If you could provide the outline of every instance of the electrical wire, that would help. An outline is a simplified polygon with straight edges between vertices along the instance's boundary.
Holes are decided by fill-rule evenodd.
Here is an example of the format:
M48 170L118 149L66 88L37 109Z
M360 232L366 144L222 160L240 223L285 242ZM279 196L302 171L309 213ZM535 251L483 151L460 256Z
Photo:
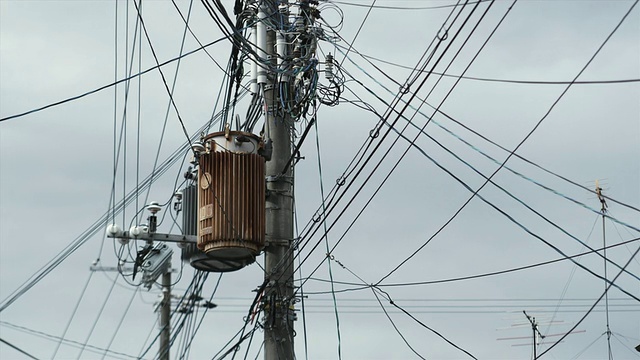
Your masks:
M216 66L228 76L230 76L226 71L215 59L206 49L202 42L200 40L195 34L189 25L189 21L183 15L175 1L176 0L172 0L172 4L178 13L180 17L185 24L186 29L187 29L194 39L212 61ZM189 1L189 12L190 13L193 2L194 1Z
M179 58L174 58L161 63L157 64L143 71L128 77L119 80L109 84L103 85L99 87L81 94L70 97L20 113L0 118L0 122L6 121L35 113L60 105L83 98L109 88L111 87L138 77L155 70L159 69L164 66L179 60ZM202 46L185 53L181 58L191 55L211 46L223 41L227 37L223 37L217 39Z
M175 108L175 104L172 99L174 94L181 63L181 58L183 54L191 13L193 2L193 0L190 0L186 21L185 19L185 27L183 31L177 63L172 82L171 88L167 89L169 94L170 100L167 105L159 141L154 160L152 169L152 174L154 173L157 166L164 139L169 116L172 103ZM151 190L151 186L147 190L145 197L144 204L147 204ZM149 45L151 48L151 43L148 37ZM176 114L179 116L176 108ZM141 109L139 105L138 110ZM182 124L183 128L184 130L184 124ZM144 23L142 23L142 24L144 28ZM181 124L182 120L180 120Z
M118 277L115 277L103 302L93 323L91 327L76 359L80 359L85 349L86 345L91 337L106 306L111 296L114 287Z
M4 326L20 332L45 339L51 341L59 342L60 341L69 346L79 348L84 345L79 342L63 338L36 330L17 325L4 321L0 321L0 326ZM86 344L86 351L101 355L105 351L107 351L110 357L122 359L135 359L142 360L142 358L115 351L102 348L92 345Z
M509 154L502 163L483 183L454 214L434 235L434 237L442 231L466 206L489 182L504 166L513 155L528 139L538 128L568 91L571 87L572 84L569 84L556 99L542 117L536 124ZM573 80L576 81L592 62L613 35L624 21L637 2L637 0L613 30L577 74ZM379 283L396 271L418 252L414 252L410 257L405 260L379 281ZM425 247L423 245L420 250Z
M356 164L354 168L358 167L358 170L354 176L338 198L337 202L341 201L341 200L349 189L354 183L355 179L361 174L367 164L381 145L384 140L389 134L390 130L387 130L383 135L382 139L377 143L366 158L364 158L365 153L363 151L363 156ZM462 30L477 7L477 5L466 18L455 34L453 39L449 43L432 66L433 69L437 66ZM386 121L392 114L392 109L399 103L399 99L407 92L400 92L396 97L380 122ZM318 227L314 230L312 226L307 231L305 236L307 239L300 249L304 248L309 242L311 238L318 230ZM345 212L347 208L353 201L362 189L364 185L362 185L343 209L338 218ZM307 256L303 259L301 263L304 263L318 246L322 240L321 238L312 248ZM379 129L377 127L375 133L371 133L371 138L368 147L378 136ZM435 51L431 53L421 68L426 68ZM457 20L460 13L454 17L454 19L445 32L448 32L451 27ZM419 89L423 86L428 78L428 76L423 79L418 88ZM369 179L380 164L380 162L369 175L367 179ZM440 42L437 42L434 51L438 48L439 44L444 40L440 37ZM400 112L398 113L402 114L406 110L407 106L406 104ZM408 104L415 98L415 94L413 94L407 103ZM391 125L393 126L399 120L400 116L398 116ZM333 204L328 212L329 214L337 205ZM434 41L438 38L435 36ZM442 28L446 28L444 24ZM336 222L334 221L333 226Z
M325 247L327 256L326 260L327 264L329 277L331 282L331 286L335 317L337 334L337 345L338 359L342 359L340 323L337 303L334 291L333 274L331 264L331 260L329 257L330 252L328 234L326 220L326 211L324 187L324 180L322 174L322 167L319 134L317 123L317 121L314 121L315 132L316 136L316 149L317 153L318 167L320 190L320 194L322 201L322 215L323 217L322 224L324 232L323 237L325 241ZM313 118L317 117L317 115Z
M489 82L526 85L566 85L570 83L570 81L555 80L533 80L511 79L492 78L452 74L433 71L434 75L442 76L452 78L460 78L464 80L470 80L484 82ZM350 51L357 54L379 71L380 71L383 76L394 82L396 81L386 73L380 70L371 60L375 60L377 62L408 70L413 70L412 67L385 60L380 58L365 54L354 49ZM579 80L574 82L574 85L605 85L616 84L635 83L640 82L640 78L629 78L625 79L595 80ZM347 48L336 43L335 46L345 49Z
M384 296L389 303L423 327L436 335L455 348L463 352L467 355L476 360L478 360L472 354L457 345L434 329L426 325L406 310L395 303L389 294L385 291L372 284L370 285L361 277L345 266L344 264L332 257L331 259L337 262L342 268L346 270L359 280L363 284L372 290L383 311L393 325L397 332L405 342L408 347L418 356L424 359L421 355L417 353L407 341L393 322L381 302L376 293L377 290L383 296Z
M373 154L380 146L382 142L394 128L395 124L403 117L403 113L408 107L411 100L415 99L416 95L419 90L425 83L428 78L428 75L420 83L417 90L410 96L412 97L408 100L400 111L395 111L395 105L389 107L387 111L381 120L385 122L394 112L398 113L395 119L388 127L383 136L383 138L374 148L360 168L356 175L360 174L366 164L371 158ZM390 152L392 148L398 141L401 137L397 137L389 147L385 153L374 167L355 193L336 217L329 229L333 227L362 190L374 173L380 166L382 162ZM460 28L456 33L454 37L440 56L433 67L437 66L444 55L454 42L462 29L473 14L479 4L476 5L464 21ZM470 38L474 31L492 6L492 1L467 37L457 52L449 62L449 67L464 46ZM466 68L467 69L483 48L491 37L491 35L484 43ZM304 262L318 246L320 242L317 242L303 261ZM499 24L494 29L492 35L509 12L509 9L502 18ZM399 161L395 163L394 170L400 161L408 151L409 147L405 151ZM320 267L316 267L310 276L316 271ZM347 188L354 183L352 179ZM334 246L334 250L339 243L339 240ZM393 172L393 168L388 174L387 177ZM442 100L441 104L446 100L447 96ZM449 93L455 88L455 83ZM416 78L410 82L414 82L418 79ZM318 230L316 229L311 236ZM423 127L427 125L428 121ZM339 200L343 197L341 195ZM336 207L334 205L332 209ZM401 132L408 126L405 127Z
M340 62L339 67L341 67L352 48L361 31L365 24L370 14L374 7L377 0L373 0L371 4L369 6L367 12L364 17L362 21L351 42L349 42L349 46L345 52L343 60Z
M415 355L424 360L426 360L426 358L421 355L413 348L406 338L402 333L393 320L384 306L379 297L377 293L375 288L371 288L373 294L378 302L380 307L396 332L400 337L406 345Z
M640 251L640 246L638 248L624 265L622 270L620 270L617 274L609 283L607 287L600 297L599 297L585 314L570 328L568 332L563 335L548 348L544 351L538 355L538 359L547 353L556 346L582 323L588 316L602 299L606 295L620 275L622 274L624 269L631 263L635 256L637 256ZM638 1L636 1L631 8L632 9ZM637 297L636 300L640 301Z
M94 236L98 231L102 230L107 221L111 215L111 207L102 215L102 216L86 229L61 251L26 280L0 303L0 313L8 307L45 277L72 254ZM186 142L181 145L160 165L155 173L156 178L165 173L180 157L190 144ZM142 182L138 182L138 186L129 192L124 202L120 201L116 207L117 214L123 208L133 202L137 193L141 190L146 189L153 181L150 173ZM219 118L220 113L216 114L211 120L191 135L191 139L194 139L215 120Z
M559 310L560 306L564 300L570 284L576 272L577 267L573 266L571 270L568 279L563 288L560 296L560 300L558 302L558 306L556 307L556 311ZM597 222L597 218L596 218L586 238L587 245L590 239L594 229ZM544 334L545 337L551 330L552 323L550 322ZM555 320L556 316L556 313L554 313L551 318L551 321ZM586 247L582 246L581 251Z
M569 260L572 259L581 257L603 251L603 248L601 248L592 250L554 259L536 263L503 270L494 271L486 273L465 276L452 278L424 281L397 283L383 283L375 285L378 287L394 287L417 286L438 284L462 281L489 277L506 274L519 271L531 269ZM610 245L606 247L610 249L640 241L640 237ZM347 282L335 281L336 284L359 286L361 284ZM329 280L308 277L309 280L328 282Z
M184 348L183 352L180 357L180 360L184 359L186 354L187 354L191 347L191 345L201 326L205 316L210 308L206 307L202 315L198 324L195 328L190 338ZM218 279L210 297L208 302L212 301L217 291L219 285L222 278L223 273L220 273Z
M401 307L389 297L388 298L389 303L398 309L403 313L419 324L426 329L430 331L436 335L455 348L459 350L467 355L472 358L477 360L476 357L466 350L457 345L434 329L425 324L403 308Z
M510 197L517 201L535 214L568 236L577 241L587 248L593 249L582 241L531 207L502 187L490 181L492 185L504 192ZM515 171L506 166L506 169L526 180L530 181L539 186L555 194L563 197L592 211L598 211L588 207L584 204L576 200L570 198ZM472 170L486 179L486 177L471 165L463 160L457 155L444 146L429 134L420 129L420 133L427 137L464 164L472 169ZM357 220L364 210L386 181L390 175L390 172L367 202L342 235L339 241L341 241ZM484 152L476 148L463 139L442 126L438 125L456 138L469 146L497 164L501 164L496 159L488 155ZM403 139L407 141L423 155L429 159L446 172L450 173L440 165L424 151L413 143L398 131L394 129ZM375 110L367 109L379 117L380 116ZM378 97L379 100L388 106L388 104ZM629 274L639 280L640 278L630 273ZM607 259L610 262L620 268L620 266ZM412 124L410 120L405 118L409 124ZM604 260L606 257L598 253ZM430 119L426 114L422 114L428 119Z
M17 351L30 358L36 360L38 360L38 358L37 358L20 348L5 340L1 338L0 337L0 342L1 342L12 348Z
M425 6L417 6L413 7L403 6L396 6L376 5L378 6L354 3L345 1L337 0L327 0L332 3L351 6L358 7L374 8L378 9L393 10L408 10L412 11L419 10L431 10L447 8L463 6L458 3L454 4L447 5ZM485 2L491 0L479 0L475 2L468 2L469 5L477 3Z
M422 98L418 98L432 108L439 114L487 142L508 153L510 150L483 135L466 125L464 121L457 120L450 115L430 104ZM547 169L518 154L514 154L515 157L551 175L591 193L595 195L595 191L581 184ZM570 198L527 177L505 165L505 169L522 178L532 182L546 190L563 197L595 213L600 214L598 210L592 208L577 200ZM499 164L495 159L471 144L455 133L431 117L430 121L471 148L497 164ZM350 58L348 58L358 69L392 95L396 93L385 86L359 66ZM640 209L631 205L605 195L602 195L605 199L630 209L640 212ZM378 95L350 74L351 79L357 83L384 104L388 104ZM411 123L411 125L422 133L427 134L418 127ZM628 224L620 223L626 227L636 229ZM420 114L429 119L430 117L418 110ZM385 74L382 70L377 68L383 75ZM371 106L365 109L371 111ZM464 79L464 76L455 76ZM410 106L414 111L416 107Z
M116 337L119 332L121 327L124 322L133 302L140 288L136 286L135 290L134 290L125 310L122 315L118 324L103 353L101 359L104 359L107 355Z
M83 299L89 284L94 272L90 272L89 276L86 282L74 307L71 315L64 329L62 334L59 338L59 342L58 342L51 358L54 360L60 347L75 316L79 307L79 306Z
M175 112L184 134L191 147L191 139L175 102L172 95L172 92L167 83L166 78L163 72L159 61L146 28L142 15L141 11L137 4L136 0L133 0L134 5L136 8L138 17L140 20L141 26L150 49L163 83L165 89Z

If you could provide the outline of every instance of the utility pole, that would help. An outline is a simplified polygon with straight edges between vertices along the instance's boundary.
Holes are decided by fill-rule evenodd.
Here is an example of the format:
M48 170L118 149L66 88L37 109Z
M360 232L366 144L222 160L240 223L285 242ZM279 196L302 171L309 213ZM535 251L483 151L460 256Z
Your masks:
M171 272L169 268L167 271L162 274L162 289L163 297L160 309L160 345L159 360L170 360L170 341L171 299Z
M266 179L267 197L266 201L265 276L266 286L264 296L265 321L264 326L264 342L265 360L294 360L293 322L295 317L293 306L293 250L292 246L293 236L293 172L287 164L291 156L291 118L283 111L279 111L278 89L281 82L292 81L285 75L280 75L273 69L286 66L288 47L282 39L283 23L288 21L288 5L286 1L279 1L282 10L286 6L286 13L281 13L275 0L262 0L258 11L257 36L258 54L269 61L269 66L259 65L257 82L263 93L266 111L265 138L272 141L273 151L270 161L266 162ZM276 54L276 38L279 38ZM262 41L262 35L267 37Z

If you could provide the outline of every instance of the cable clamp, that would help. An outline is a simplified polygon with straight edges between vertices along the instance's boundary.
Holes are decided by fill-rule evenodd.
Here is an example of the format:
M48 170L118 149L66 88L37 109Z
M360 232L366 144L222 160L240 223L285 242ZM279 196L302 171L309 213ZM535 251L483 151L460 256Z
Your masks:
M278 246L287 246L291 244L292 240L293 239L281 238L274 238L270 236L265 236L265 246L275 245Z

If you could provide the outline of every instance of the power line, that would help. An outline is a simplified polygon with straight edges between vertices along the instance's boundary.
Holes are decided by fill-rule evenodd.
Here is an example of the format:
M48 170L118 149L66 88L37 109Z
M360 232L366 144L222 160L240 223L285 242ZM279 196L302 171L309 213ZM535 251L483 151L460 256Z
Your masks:
M550 220L540 213L502 187L490 180L492 185L494 185L515 200L556 228L573 239L579 242L589 249L593 249L576 237L568 232L558 225ZM470 187L430 156L424 151L396 130L394 129L401 137L410 142L410 144L437 166L463 185L467 190L472 191ZM361 210L352 221L338 241L338 243L344 238L374 197L379 191L390 175L390 172L384 179ZM431 136L422 130L422 133L467 166L486 179L484 175L472 166L460 158L459 156L452 152ZM478 195L485 202L495 208L509 219L527 231L523 226L505 213L496 207L482 196ZM605 259L619 268L621 267L608 259ZM536 182L536 184L550 190L549 188ZM634 274L627 272L632 276L638 279ZM600 254L596 252L599 256L605 258ZM574 200L575 203L580 203ZM554 193L558 194L557 192L553 191ZM394 167L391 172L396 168ZM491 159L495 160L487 155ZM407 119L409 123L411 122ZM462 141L467 142L461 139Z
M463 121L458 120L443 111L428 103L426 99L418 98L446 118L487 142L506 152L510 152L510 150L483 135L471 128ZM545 172L569 183L591 193L596 194L593 190L566 177L549 170L518 154L514 154L515 157ZM499 165L499 162L462 138L446 127L441 124L432 117L428 116L418 109L417 111L422 115L439 127L456 138L464 143L472 149ZM537 185L555 194L563 197L595 213L600 214L598 210L592 208L581 202L566 196L535 181L527 177L505 165L505 169L526 180L533 182ZM392 95L397 93L389 89L349 58L350 62L354 65L367 76ZM388 106L387 102L357 79L347 72L351 79L357 83L384 104ZM605 195L602 195L605 199L630 209L640 212L640 209L631 205ZM370 105L364 109L374 113L378 116L381 116ZM610 219L623 225L638 230L628 224L622 223L608 215ZM412 123L409 124L426 135L420 128ZM374 66L382 75L386 75L382 70ZM463 76L454 76L458 78L466 78ZM445 74L439 73L441 75L447 76ZM412 105L412 109L417 110ZM433 74L438 74L434 71Z
M416 91L405 104L400 111L395 111L398 114L388 130L384 134L365 159L363 153L362 157L357 164L358 170L354 176L338 198L335 204L332 205L328 213L333 211L349 189L353 185L355 180L362 172L375 153L380 147L385 139L389 134L392 128L399 120L411 101L416 98L416 94L424 85L429 77L429 73L420 83ZM362 190L366 183L372 176L391 149L389 148L355 193L343 208L328 230L330 230L335 225L337 221L345 212ZM451 40L435 62L430 68L435 69L448 51L477 8L477 4L467 16ZM394 112L395 106L399 104L402 96L408 92L401 92L396 97L383 116L380 120L380 124L387 121L391 117ZM310 228L305 236L307 239L302 248L306 246L317 232L319 228ZM322 241L322 237L312 248L302 261L303 264L317 248ZM426 68L435 52L432 52L432 55L428 56L427 60L420 68ZM439 44L445 40L445 36L441 37L435 36L440 40L435 47L434 51L438 49ZM371 136L370 143L376 138L380 128L376 128L376 136ZM447 33L462 11L454 19L452 24L446 29L445 33ZM418 78L408 79L407 84L415 82ZM472 35L468 34L467 40ZM417 64L416 69L421 66ZM316 267L315 272L320 267ZM451 62L456 59L454 57Z
M399 329L391 317L379 298L378 294L376 293L376 289L372 288L371 287L372 292L374 295L380 307L396 332L401 338L406 345L415 355L424 360L426 360L423 356L418 353L411 345L406 338Z
M137 294L140 288L136 287L125 309L117 326L116 327L110 340L106 347L106 348L102 356L102 359L104 359L119 332L121 327L124 322L135 297Z
M80 99L87 96L101 91L143 75L185 57L195 53L220 42L226 39L226 37L222 37L195 49L185 53L181 57L168 60L162 63L158 63L154 66L136 74L132 75L109 84L104 85L97 88L75 96L61 100L24 112L0 118L0 122L10 120L32 114L53 107Z
M115 277L104 300L92 325L90 331L89 331L81 349L76 359L80 359L85 349L86 345L91 337L104 310L110 298L116 282L119 277Z
M111 215L111 209L108 209L103 215L85 230L53 258L33 274L21 285L3 300L0 306L0 312L3 311L52 271L78 249L94 236L98 231L102 230L104 225ZM118 213L126 206L133 202L138 191L146 189L154 180L153 174L149 174L135 189L131 190L125 199L117 204ZM159 176L165 173L179 159L181 154L188 148L188 143L185 142L174 151L159 167L155 174ZM193 134L191 138L195 138L207 126L206 124Z
M141 11L137 4L136 0L134 0L133 3L136 8L140 22L144 31L145 37L147 41L158 70L161 76L162 81L170 100L170 102L173 107L188 143L191 147L191 139L187 131L183 120L180 114L172 95L172 92L168 85L164 74L160 66L160 63L157 56L154 48L152 44L144 22ZM183 42L185 37L183 36ZM185 33L186 36L186 30Z
M568 256L546 261L518 267L502 270L485 273L452 278L434 280L399 283L394 283L378 284L377 287L396 287L415 286L430 285L455 282L490 277L534 268L552 264L576 258L603 251L603 248L600 248ZM640 237L615 244L607 246L607 249L611 249L639 241ZM343 285L358 286L362 284L342 281L333 281L337 284ZM329 282L329 280L309 277L307 279L320 282ZM548 301L555 301L559 299L548 299ZM563 299L566 301L578 299ZM452 299L447 299L447 301L456 301ZM493 300L501 300L499 299L490 299Z
M433 71L432 74L446 77L485 82L490 82L527 85L566 85L572 82L570 81L556 80L530 80L514 79L492 78L463 75L457 75ZM616 84L635 83L640 82L640 78L630 78L626 79L592 80L580 80L573 83L575 85L601 85ZM381 71L370 60L372 60L399 68L413 70L412 67L396 63L365 54L353 49L351 51L359 55L378 70ZM395 80L390 77L384 72L380 72L393 82ZM336 43L335 45L344 49L345 47Z
M51 341L62 342L67 345L79 348L82 346L86 346L86 351L95 353L96 354L100 354L107 352L110 357L119 358L117 357L124 358L137 359L139 360L144 358L129 355L124 353L118 352L111 350L98 347L93 345L80 343L80 342L67 339L28 328L10 323L5 321L0 321L0 326L4 326L18 331L45 339Z
M608 292L618 278L623 272L626 268L640 251L640 246L632 255L623 267L613 279L609 283L607 287L600 297L596 300L589 310L585 313L581 319L577 321L573 327L555 342L548 348L537 357L541 357L555 347L580 325L593 310L596 306ZM636 5L638 1L636 1L631 8L632 9Z
M393 147L400 139L404 130L408 127L408 123L400 132L398 137L396 138L352 197L335 219L330 228L331 229L345 212L348 207L352 204L354 199L362 190L368 181L390 152ZM385 115L382 119L383 123L387 123L386 119L391 116L394 111L397 115L392 124L387 124L388 128L384 134L383 139L393 130L395 125L400 118L404 118L403 112L410 106L410 102L406 102L401 111L395 111L394 107L389 107L389 115ZM492 1L485 10L456 53L450 61L445 70L449 68L471 37L494 3ZM513 5L518 0L515 0L505 13L499 22L466 67L465 72L471 65L486 45L500 25L509 13ZM369 204L396 168L415 142L415 138L405 150L398 161L394 165L380 185L364 206L365 207ZM454 41L462 28L470 18L478 5L476 5L454 37L454 38L444 51L446 52ZM373 154L380 146L381 142L379 142L360 169L358 173L360 173ZM410 101L416 97L419 90L424 84L428 77L425 77L416 91L412 93ZM446 100L460 80L453 85L440 103L441 106ZM452 217L433 237L439 233L444 227L454 219ZM334 250L343 238L340 238L333 247L331 251ZM429 96L442 77L441 76L427 96ZM314 249L318 246L318 242L305 259L306 260ZM312 276L319 267L318 265L311 273ZM429 124L428 120L421 130ZM358 216L364 211L364 207L360 212ZM421 106L425 103L423 99ZM462 210L462 207L456 214ZM442 54L438 61L442 58ZM352 223L349 228L354 224ZM349 185L354 182L352 181ZM471 200L469 199L467 203Z
M473 2L468 2L462 5L458 4L460 3L449 5L427 6L418 6L414 7L402 6L371 5L360 4L356 3L338 0L328 0L332 3L351 6L358 7L363 7L380 9L389 10L409 10L413 11L418 10L431 10L448 8L474 4L484 2L491 1L489 0L480 0Z
M62 343L62 339L66 336L68 330L75 316L81 302L85 294L91 279L94 272L90 272L89 276L83 288L70 317L61 336L60 335L60 340L57 344L51 359L54 359Z
M397 331L408 346L415 354L422 358L408 343L404 337L388 315L386 310L375 292L378 291L384 296L389 303L401 311L423 327L436 335L455 348L463 352L472 358L478 360L473 355L456 344L432 328L428 326L416 318L411 314L396 304L388 293L378 288L374 285L367 285L368 283L361 277L355 273L339 261L332 257L331 259L337 262L342 268L346 270L359 280L365 285L366 285L373 291L377 301L382 308L385 314L391 322L396 331Z
M381 279L378 283L382 281L396 271L425 246L432 239L444 229L466 206L489 182L504 166L518 149L523 145L538 128L564 96L572 86L571 82L561 93L552 104L547 111L531 130L527 134L509 154L498 168L484 181L482 185L475 190L471 196L437 232L415 252L402 262L389 273ZM572 81L576 81L592 62L613 35L617 31L637 2L637 0L631 8L607 37L576 75Z
M9 346L15 350L32 359L37 360L39 359L37 358L18 347L1 338L0 337L0 342L1 342Z
M322 218L323 216L322 224L324 232L323 237L325 241L325 247L327 255L326 261L327 263L329 277L331 282L331 286L337 332L338 352L338 360L342 359L341 342L340 324L338 308L334 290L333 275L331 263L329 256L330 251L328 233L326 221L326 208L324 188L324 180L322 174L322 167L319 134L317 123L315 120L314 124L316 136L316 148L317 152L318 168L320 191L320 196L322 200Z

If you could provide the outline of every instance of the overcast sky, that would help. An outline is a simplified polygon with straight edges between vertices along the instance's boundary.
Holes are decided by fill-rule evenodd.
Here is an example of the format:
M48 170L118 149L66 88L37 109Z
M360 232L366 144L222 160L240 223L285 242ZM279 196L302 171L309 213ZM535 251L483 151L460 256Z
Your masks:
M410 87L428 101L419 114L406 110L414 125L422 127L437 105L448 117L437 113L424 131L443 146L421 134L409 151L350 230L344 233L410 144L401 138L327 236L331 247L337 242L332 270L335 281L377 283L436 233L472 194L444 169L475 190L485 182L469 165L489 177L509 154L461 126L466 126L511 151L535 128L516 153L539 167L513 156L492 179L514 197L488 183L472 201L419 253L381 283L381 289L418 320L480 359L531 359L531 330L522 311L556 325L539 327L544 335L567 332L604 292L605 282L569 261L483 278L429 285L399 286L410 282L433 281L506 270L563 257L543 240L570 256L603 244L600 204L595 194L547 172L552 172L592 190L597 179L606 195L624 204L608 201L610 218L604 222L607 246L638 238L640 197L640 82L572 84L535 84L462 79L447 97L456 79L431 76L422 88ZM109 209L114 157L114 120L120 135L125 103L125 83L48 109L0 123L0 300L4 301L88 229ZM35 1L0 0L0 118L4 118L91 91L125 77L134 46L135 8L132 1ZM103 358L99 348L121 353L114 358L137 357L157 332L155 306L161 290L137 288L115 273L88 271L94 260L105 266L116 266L118 245L105 238L104 225L54 270L0 314L0 338L41 359L51 358L59 342L53 338L66 333L56 358ZM539 1L519 0L465 74L484 79L567 82L577 76L629 10L635 1ZM349 101L359 97L383 115L392 99L404 83L449 14L454 1L377 0L345 61L336 46L321 41L320 61L330 51L349 76L342 96ZM429 359L458 359L467 356L382 299L392 324L369 289L336 293L342 356L346 359L396 359L417 358L399 334L416 352ZM345 101L334 107L320 107L317 132L310 132L296 169L296 202L300 229L305 226L321 203L320 180L328 193L379 120L377 116ZM164 161L186 141L174 110L169 110L165 134L160 142L169 100L157 70L130 82L124 139L115 180L118 201L152 171L155 159ZM208 312L189 352L192 359L211 359L243 325L243 319L263 277L261 267L256 264L222 277L213 301L218 307ZM212 117L224 75L212 58L224 67L231 51L230 42L224 41L181 59L173 96L188 133L195 133ZM297 358L337 359L337 329L326 261L305 285L305 327L301 310L295 324ZM640 80L640 7L635 7L577 81ZM489 3L482 3L457 39L451 32L441 45L454 44L434 71L460 75L513 2L497 0L449 68L445 69ZM615 359L637 359L640 354L631 349L640 343L640 303L615 287L608 292L612 352ZM602 300L573 333L544 356L551 359L601 359L607 357L605 306ZM185 24L170 1L144 1L143 18L160 63L179 56ZM337 44L345 47L353 40L373 0L346 0L323 6L322 17L346 40ZM616 265L630 264L614 284L640 298L640 258L630 259L640 245L637 241L608 250L607 255ZM147 201L168 202L189 162L181 159L152 185ZM223 36L200 1L193 2L189 27L203 44ZM188 264L181 268L178 248L173 245L177 281L173 295L182 295L194 276ZM353 186L358 187L398 136L391 132ZM136 37L133 73L156 64L144 37L140 62ZM115 220L127 229L147 197L146 191ZM304 278L322 263L326 253L322 244L300 268ZM596 274L603 275L603 259L593 254L575 259ZM21 359L25 356L1 342L0 359ZM248 351L249 359L258 356L263 332L257 332ZM209 274L202 295L209 298L220 275ZM159 227L161 232L180 232L168 216ZM183 51L199 48L198 42L187 32ZM162 67L170 82L176 76L177 62ZM190 1L176 1L186 18ZM337 208L341 210L355 193L351 189ZM614 278L620 270L610 263L607 277ZM419 132L410 126L404 135L412 140ZM316 138L319 144L322 174L319 178ZM238 105L238 114L246 113L247 98ZM144 358L152 359L158 347L155 343ZM172 358L180 352L179 339L172 350ZM223 0L230 14L235 1ZM353 289L354 285L336 284L336 289ZM248 344L243 342L239 356L244 357ZM89 343L81 355L77 343ZM407 122L399 120L396 127L399 132ZM357 53L372 57L369 63Z

